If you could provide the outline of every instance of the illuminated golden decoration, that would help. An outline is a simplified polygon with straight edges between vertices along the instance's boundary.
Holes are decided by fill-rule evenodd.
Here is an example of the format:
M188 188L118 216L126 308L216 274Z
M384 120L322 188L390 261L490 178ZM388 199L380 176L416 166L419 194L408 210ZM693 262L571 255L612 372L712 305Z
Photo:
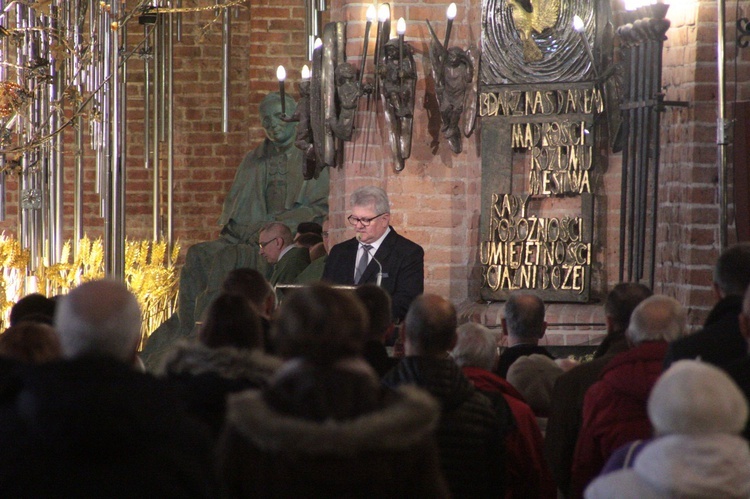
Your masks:
M175 244L170 255L167 254L167 245L165 241L153 242L145 241L126 241L125 262L125 281L128 287L136 296L143 311L142 333L141 348L150 334L176 311L179 276L174 264L179 254L180 246Z
M523 43L523 54L525 62L536 62L543 59L543 54L535 42L532 37L532 33L541 33L556 26L559 18L561 0L538 0L534 2L519 0L508 0L508 4L511 9L512 17L513 21Z
M71 260L71 242L67 241L63 247L60 263L48 266L40 266L34 276L28 277L29 252L22 249L19 241L3 234L0 238L0 263L2 270L0 281L0 316L6 326L10 309L26 292L28 278L35 278L37 288L40 293L50 296L66 294L80 283L103 278L105 274L103 244L101 239L91 240L86 236L78 242L78 255ZM166 242L136 241L126 241L126 256L125 283L135 295L143 311L142 342L163 322L172 315L176 308L179 274L174 264L181 248L176 244L168 256Z
M0 265L2 269L0 276L0 315L3 319L3 323L7 325L7 319L10 309L17 301L23 295L26 271L29 261L29 252L21 248L20 242L11 237L7 237L4 233L0 235Z
M0 118L8 118L17 113L19 109L28 97L26 90L21 86L15 83L8 81L2 81L0 84Z

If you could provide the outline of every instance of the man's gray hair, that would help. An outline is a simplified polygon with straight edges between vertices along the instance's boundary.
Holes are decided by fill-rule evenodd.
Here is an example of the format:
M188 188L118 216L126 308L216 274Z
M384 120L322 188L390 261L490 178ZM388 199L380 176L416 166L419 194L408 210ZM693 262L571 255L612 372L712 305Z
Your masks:
M73 358L89 356L100 357L111 357L126 363L132 362L141 337L141 310L136 298L122 282L105 279L84 283L61 298L56 310L54 324L59 336L64 357Z
M293 239L291 229L285 224L281 222L276 221L270 222L263 226L259 234L262 233L270 233L268 234L282 239L285 247L292 243Z
M663 295L653 295L640 303L633 312L626 334L631 343L636 345L646 341L665 341L670 342L685 336L686 332L687 316L686 311L678 301L673 298Z
M481 368L489 371L493 369L496 361L497 353L497 335L490 330L485 326L474 322L470 322L461 325L457 329L457 341L455 346L451 353L452 359L461 367L469 366Z
M350 206L367 206L372 205L378 214L385 213L390 213L390 203L386 192L381 188L374 186L367 186L356 189L352 194L350 198Z
M720 255L714 268L713 281L725 296L743 296L750 283L750 243L745 242L736 244L728 248Z
M508 335L515 338L531 340L537 340L542 338L544 334L545 305L543 300L537 296L531 293L512 293L505 304L504 311L506 324Z

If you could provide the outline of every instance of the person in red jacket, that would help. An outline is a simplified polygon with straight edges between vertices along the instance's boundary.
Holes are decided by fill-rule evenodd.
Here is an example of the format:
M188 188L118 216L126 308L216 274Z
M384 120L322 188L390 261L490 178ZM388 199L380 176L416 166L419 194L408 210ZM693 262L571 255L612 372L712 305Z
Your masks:
M573 460L571 483L571 497L581 497L586 486L600 471L613 451L628 442L651 437L651 427L646 410L648 397L654 384L661 374L663 362L669 342L684 336L686 329L686 312L677 300L663 295L654 295L641 302L634 310L625 336L632 348L615 356L602 371L600 378L586 393L584 400L582 428L579 435Z
M457 342L450 355L461 368L464 374L482 394L491 399L501 415L509 406L514 423L511 430L506 433L505 438L507 457L506 474L507 478L506 499L517 498L547 498L555 496L555 485L543 453L543 437L534 412L516 389L505 380L492 372L499 356L495 334L484 326L476 323L467 323L457 328Z

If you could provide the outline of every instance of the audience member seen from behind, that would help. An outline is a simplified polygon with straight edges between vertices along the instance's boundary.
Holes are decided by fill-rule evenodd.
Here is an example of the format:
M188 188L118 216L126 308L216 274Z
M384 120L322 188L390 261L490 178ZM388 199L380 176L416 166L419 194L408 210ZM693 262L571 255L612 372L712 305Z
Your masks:
M455 308L450 302L437 295L421 295L415 299L410 307L403 324L405 339L405 357L383 377L383 383L390 387L415 385L426 390L440 402L441 412L440 423L436 433L443 472L453 497L502 497L505 492L505 450L503 438L508 422L500 420L491 401L476 390L472 384L464 375L448 353L455 346L457 319Z
M391 300L390 295L382 288L373 284L365 284L355 288L355 293L367 310L370 326L367 333L363 351L363 356L381 377L398 363L397 359L389 356L385 347L385 338L395 329L392 321Z
M216 497L215 483L211 468L211 447L203 429L179 410L179 402L161 382L132 368L140 339L141 317L137 300L122 283L106 280L84 283L62 298L56 310L55 323L65 360L42 364L20 371L14 381L15 390L0 400L0 490L9 497Z
M665 358L665 368L675 361L681 359L697 359L708 362L723 368L745 356L747 352L746 343L739 328L738 316L742 310L742 301L744 293L750 283L750 243L739 243L725 250L719 257L714 268L713 279L713 288L717 302L709 314L701 330L677 341L670 345Z
M514 387L493 372L499 357L496 334L481 324L473 323L466 323L457 328L457 340L451 355L464 374L478 390L492 401L501 420L510 420L504 438L507 454L506 466L507 486L506 498L537 498L542 499L553 497L555 493L555 487L542 452L543 438L534 413Z
M320 281L322 277L330 246L329 232L330 224L327 216L322 223L321 242L309 248L309 254L311 263L298 275L295 281L298 284L309 284Z
M507 337L507 346L502 353L498 362L496 373L506 379L508 369L519 357L535 354L541 354L553 359L552 354L545 348L538 344L545 334L547 325L545 318L545 305L542 299L531 293L516 292L511 295L506 302L504 309L504 316L501 321L503 332Z
M271 321L276 308L277 300L272 287L268 281L259 271L249 268L241 268L230 271L222 283L221 288L222 293L242 296L254 307L261 323L263 333L264 349L271 353L273 348L270 335Z
M573 456L582 420L584 397L588 388L596 382L605 366L619 353L629 349L626 333L632 313L636 306L653 294L649 288L639 283L618 283L608 294L604 304L604 310L607 333L603 341L597 349L593 360L580 364L557 378L551 396L551 407L545 437L545 453L559 489L564 497L568 497L570 490L570 480Z
M9 328L0 335L0 356L29 364L38 364L55 360L60 358L62 354L59 338L53 327L40 322L22 322Z
M635 309L626 333L632 348L615 356L602 371L599 381L587 391L584 399L583 420L573 459L571 482L572 497L580 497L587 484L599 473L612 453L627 442L651 437L651 428L646 411L649 393L662 371L664 357L669 342L684 336L686 329L686 312L675 299L661 295L654 295L641 302Z
M55 313L56 301L38 293L32 293L22 298L15 304L11 307L9 319L10 326L14 326L24 321L40 322L45 324L52 325Z
M656 438L646 443L634 459L632 468L620 470L599 477L586 489L585 498L590 499L608 498L641 499L673 497L688 498L750 498L750 451L746 440L739 436L748 418L747 399L725 372L709 364L691 360L683 360L675 363L656 382L648 400L648 413Z
M274 329L280 353L287 361L264 391L249 391L230 397L227 421L219 446L219 465L228 497L428 497L448 497L439 470L438 458L432 433L439 417L437 404L426 394L412 387L384 393L374 371L360 356L368 323L364 308L352 294L319 284L292 292L282 303Z
M238 295L221 294L206 310L204 320L198 332L198 341L184 341L177 344L166 356L160 373L178 388L180 397L184 400L190 413L209 425L214 435L218 436L225 416L227 395L247 389L265 387L273 374L281 364L280 360L265 353L263 349L262 327L256 312L247 299Z

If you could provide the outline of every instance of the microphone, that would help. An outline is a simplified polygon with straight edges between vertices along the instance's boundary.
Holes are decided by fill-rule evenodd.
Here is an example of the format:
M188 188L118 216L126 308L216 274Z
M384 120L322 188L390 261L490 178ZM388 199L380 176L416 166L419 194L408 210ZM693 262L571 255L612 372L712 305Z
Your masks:
M379 270L377 274L376 281L376 286L381 286L383 274L382 264L374 256L367 247L363 245L364 252L365 250L369 256L378 266ZM361 242L362 235L357 233L356 238L360 244Z

